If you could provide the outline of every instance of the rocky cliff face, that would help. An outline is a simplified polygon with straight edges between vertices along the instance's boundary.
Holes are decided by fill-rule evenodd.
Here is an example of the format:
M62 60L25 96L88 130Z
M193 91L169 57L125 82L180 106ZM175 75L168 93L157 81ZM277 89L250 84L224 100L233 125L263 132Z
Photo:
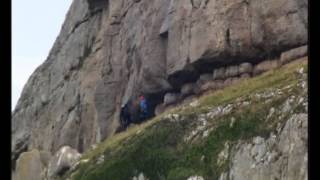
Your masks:
M307 0L273 0L269 1L253 0L145 0L79 0L73 2L67 15L66 19L47 59L32 75L25 86L12 117L12 158L14 163L21 153L33 149L37 149L53 154L62 146L68 145L82 153L91 146L112 135L119 125L119 112L121 104L127 102L129 98L137 96L142 93L154 100L154 104L160 103L165 92L180 89L183 84L197 79L199 75L213 69L230 64L236 64L245 61L256 63L267 57L278 56L280 52L306 44L307 40Z

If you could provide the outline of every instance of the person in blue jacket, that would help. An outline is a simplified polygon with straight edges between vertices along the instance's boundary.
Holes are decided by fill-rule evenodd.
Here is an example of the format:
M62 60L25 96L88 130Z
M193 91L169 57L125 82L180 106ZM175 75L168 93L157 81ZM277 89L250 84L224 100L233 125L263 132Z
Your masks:
M140 121L141 121L145 120L148 116L148 106L147 101L143 95L142 94L139 98L140 112Z

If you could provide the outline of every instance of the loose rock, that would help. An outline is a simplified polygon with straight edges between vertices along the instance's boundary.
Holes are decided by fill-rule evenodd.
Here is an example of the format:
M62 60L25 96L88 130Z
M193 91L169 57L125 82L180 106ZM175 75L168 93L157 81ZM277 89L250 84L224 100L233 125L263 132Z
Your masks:
M59 150L55 155L50 161L48 169L48 173L49 177L61 176L62 175L69 169L80 159L81 155L78 151L68 146L64 146L59 149Z

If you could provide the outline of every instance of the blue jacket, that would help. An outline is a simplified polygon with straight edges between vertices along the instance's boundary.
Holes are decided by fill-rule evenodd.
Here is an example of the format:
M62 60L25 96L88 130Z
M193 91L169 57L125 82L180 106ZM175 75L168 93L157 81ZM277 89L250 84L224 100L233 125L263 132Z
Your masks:
M144 100L140 100L140 107L143 112L147 112L147 104L145 98Z

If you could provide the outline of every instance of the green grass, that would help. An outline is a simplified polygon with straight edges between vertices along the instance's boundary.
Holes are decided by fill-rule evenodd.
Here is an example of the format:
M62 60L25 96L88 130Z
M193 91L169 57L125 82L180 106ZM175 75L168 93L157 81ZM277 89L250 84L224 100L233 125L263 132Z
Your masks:
M270 102L258 101L252 100L252 104L240 109L236 109L229 114L213 119L208 119L208 128L214 128L205 139L198 135L192 142L186 142L183 140L197 124L197 114L207 112L208 108L229 103L239 97L248 98L250 94L264 91L268 89L284 87L290 84L295 85L298 81L298 76L295 72L296 69L302 67L307 68L306 63L296 62L279 69L268 72L258 77L247 80L239 83L234 86L209 94L199 99L200 105L198 108L190 107L183 109L180 107L175 108L143 124L129 128L127 132L120 133L100 144L97 149L87 152L82 159L90 159L90 162L80 165L76 171L72 174L72 179L79 180L109 180L126 180L138 175L141 172L150 179L155 180L160 179L179 180L186 179L192 175L200 175L207 179L218 179L219 175L228 169L228 160L220 166L217 163L218 154L223 150L225 142L230 142L231 146L240 140L246 141L258 135L264 137L268 136L270 132L274 130L277 123L284 123L285 117L281 120L276 115L266 122L265 118L268 114L271 107L279 107L291 94L300 95L302 90L298 88L293 88L291 92L287 92L278 97L272 98ZM183 117L183 121L173 122L164 117L169 113L175 113L179 114ZM102 154L106 157L104 163L97 165L94 160ZM297 106L292 109L296 112L303 112L303 107ZM230 122L232 117L236 119L234 125L230 128ZM69 172L65 177L71 176Z

